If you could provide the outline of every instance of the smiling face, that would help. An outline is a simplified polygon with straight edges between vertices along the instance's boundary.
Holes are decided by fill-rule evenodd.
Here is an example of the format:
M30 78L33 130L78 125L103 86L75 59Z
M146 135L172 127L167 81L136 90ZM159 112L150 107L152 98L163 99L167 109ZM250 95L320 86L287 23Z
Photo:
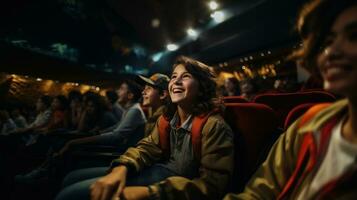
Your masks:
M160 95L158 89L156 89L149 85L145 85L145 87L143 91L142 90L143 103L142 101L143 106L153 106L159 103L160 103Z
M324 41L324 45L321 51L317 56L317 63L324 80L324 88L329 91L335 93L347 96L357 95L354 93L357 88L357 6L352 6L341 13L332 24L330 32L326 37Z
M175 67L173 72L171 76L171 79L169 83L169 92L171 99L172 102L177 104L182 107L190 107L195 102L199 88L199 86L198 82L186 69L184 65L180 64Z

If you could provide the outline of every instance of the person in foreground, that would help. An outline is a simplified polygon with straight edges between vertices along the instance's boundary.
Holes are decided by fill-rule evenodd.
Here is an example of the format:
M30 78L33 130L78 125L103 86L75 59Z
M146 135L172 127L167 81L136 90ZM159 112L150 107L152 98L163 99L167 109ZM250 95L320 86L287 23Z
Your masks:
M346 98L331 105L318 105L312 108L299 119L280 137L271 150L266 160L247 184L243 193L237 195L228 193L224 200L244 199L357 199L357 90L357 0L314 0L305 7L300 17L298 27L303 39L303 48L300 52L306 66L317 66L324 80L324 90L345 96Z
M169 84L168 89L171 100L164 113L158 120L156 125L151 134L139 142L136 147L130 148L121 156L112 162L109 170L95 171L90 170L86 173L82 170L81 175L74 171L66 177L63 184L65 188L58 194L56 200L71 199L90 199L95 200L116 199L222 199L228 187L233 170L233 138L232 131L219 114L212 100L216 94L216 85L213 74L207 65L186 57L179 57L173 66L173 70Z

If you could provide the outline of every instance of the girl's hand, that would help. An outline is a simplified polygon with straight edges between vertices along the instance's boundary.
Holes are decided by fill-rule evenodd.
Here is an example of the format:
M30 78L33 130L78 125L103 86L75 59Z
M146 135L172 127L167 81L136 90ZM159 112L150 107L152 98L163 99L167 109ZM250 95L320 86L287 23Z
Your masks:
M126 184L127 167L125 166L118 166L113 169L112 172L105 176L99 179L90 186L90 190L91 200L103 200L120 199L119 197L123 190Z

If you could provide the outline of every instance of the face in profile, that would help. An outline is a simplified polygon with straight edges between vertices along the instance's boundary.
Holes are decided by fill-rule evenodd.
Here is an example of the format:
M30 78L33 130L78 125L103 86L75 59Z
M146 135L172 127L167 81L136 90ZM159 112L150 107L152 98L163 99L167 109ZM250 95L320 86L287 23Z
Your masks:
M159 102L160 102L160 95L158 90L149 85L145 85L145 87L143 91L142 90L143 103L142 101L143 106L152 106Z
M128 102L129 87L128 86L126 83L123 83L119 86L121 87L117 90L118 100L117 99L118 103L125 104L127 102Z
M170 97L172 102L182 106L189 107L190 107L195 100L196 97L198 93L199 85L197 81L193 76L192 74L187 71L184 65L180 64L175 67L175 68L171 76L171 79L169 83L169 91Z
M357 6L353 6L343 11L335 20L330 29L329 33L324 40L322 49L321 50L317 57L317 64L324 80L324 88L331 92L347 96L354 95L357 85Z

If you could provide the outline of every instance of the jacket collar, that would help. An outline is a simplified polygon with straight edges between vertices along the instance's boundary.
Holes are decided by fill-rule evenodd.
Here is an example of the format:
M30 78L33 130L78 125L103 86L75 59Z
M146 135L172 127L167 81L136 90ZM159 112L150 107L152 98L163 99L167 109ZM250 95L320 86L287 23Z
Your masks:
M298 130L298 134L302 134L308 132L315 132L319 130L325 122L334 117L338 114L346 110L348 106L348 101L347 99L343 99L338 101L337 101L331 105L324 109L318 113L317 113L315 117L314 117L308 122L300 128Z

